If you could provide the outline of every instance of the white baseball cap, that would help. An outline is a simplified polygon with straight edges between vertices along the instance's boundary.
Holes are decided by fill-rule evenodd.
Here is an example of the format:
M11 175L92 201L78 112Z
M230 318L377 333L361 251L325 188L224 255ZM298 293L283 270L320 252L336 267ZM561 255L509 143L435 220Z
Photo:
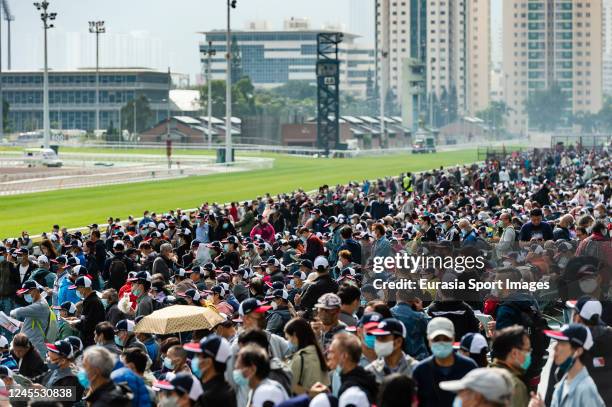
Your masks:
M512 378L508 372L499 368L479 368L469 371L461 380L442 381L439 385L442 390L453 392L458 392L465 389L469 389L480 394L486 399L491 402L498 403L505 403L509 401L513 392L513 383Z

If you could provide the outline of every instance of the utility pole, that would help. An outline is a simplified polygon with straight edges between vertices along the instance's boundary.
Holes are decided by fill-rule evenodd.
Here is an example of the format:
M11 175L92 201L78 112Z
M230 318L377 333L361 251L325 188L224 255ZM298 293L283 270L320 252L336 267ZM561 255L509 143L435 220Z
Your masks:
M96 35L96 101L95 105L96 109L96 130L99 131L100 129L100 114L99 85L99 35L105 33L105 21L89 21L89 32Z
M208 143L208 149L210 150L212 147L212 122L211 124L212 116L212 83L211 60L212 56L216 55L216 50L212 48L212 41L208 41L208 48L206 52L207 56L207 69L206 78L208 97L207 107L208 121L208 137L207 135Z
M53 21L57 18L57 13L52 13L48 12L49 2L45 0L46 1L33 3L39 12L41 10L41 19L43 23L44 37L44 53L43 98L43 148L48 149L50 145L50 130L49 107L49 89L48 64L47 31L55 25L49 21Z
M232 86L231 63L231 9L237 7L237 0L227 0L227 21L226 44L226 58L227 62L226 83L226 131L225 137L226 141L225 150L225 162L228 163L232 161L232 133L231 135L232 125L231 119L232 117L232 97L231 92Z

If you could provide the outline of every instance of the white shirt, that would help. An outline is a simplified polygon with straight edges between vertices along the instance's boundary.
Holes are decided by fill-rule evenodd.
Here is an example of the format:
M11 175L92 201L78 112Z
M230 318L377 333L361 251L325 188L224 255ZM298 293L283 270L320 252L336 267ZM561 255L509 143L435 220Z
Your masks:
M20 278L21 283L23 283L24 278L29 267L29 264L26 265L20 264L19 268Z

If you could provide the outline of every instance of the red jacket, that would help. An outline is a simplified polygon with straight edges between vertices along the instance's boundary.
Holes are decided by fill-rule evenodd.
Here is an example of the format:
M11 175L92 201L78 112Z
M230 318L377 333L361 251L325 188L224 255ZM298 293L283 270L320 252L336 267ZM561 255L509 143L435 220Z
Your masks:
M267 242L272 244L275 240L275 231L273 227L269 222L264 224L256 224L251 231L250 234L251 239L254 239L255 235L259 235Z

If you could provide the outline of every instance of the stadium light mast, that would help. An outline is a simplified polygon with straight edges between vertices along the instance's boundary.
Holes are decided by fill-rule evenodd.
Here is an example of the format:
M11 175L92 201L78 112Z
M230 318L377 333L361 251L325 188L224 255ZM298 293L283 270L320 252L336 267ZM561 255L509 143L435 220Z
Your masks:
M212 116L212 83L211 60L212 56L216 55L216 50L212 48L212 41L208 41L208 48L206 52L207 56L207 72L206 76L208 97L207 107L208 121L208 149L210 150L212 147L212 122L211 124Z
M43 23L44 37L44 64L43 87L43 147L48 150L50 143L50 129L49 106L49 89L48 66L47 31L55 26L52 22L56 19L58 13L48 12L49 2L45 0L41 2L35 2L34 5L37 10L41 12L40 18Z
M226 129L225 162L229 162L233 161L231 156L232 146L231 122L232 112L232 100L231 89L232 85L231 64L231 44L230 40L231 34L231 28L230 24L231 20L231 9L237 7L237 0L227 0L227 22L226 45L226 60L227 64L226 81Z
M95 105L96 109L96 131L100 131L100 117L99 78L99 35L105 33L105 21L89 21L89 32L96 35L96 101Z
M381 26L382 30L382 41L380 53L380 65L382 71L380 75L381 79L380 96L380 118L381 140L382 147L384 148L388 147L388 143L385 116L385 106L390 77L389 63L390 41L389 23L390 17L390 0L382 0L381 8L382 22Z
M7 69L10 71L12 68L12 51L11 30L11 22L15 20L15 16L11 13L11 9L8 0L2 0L2 7L4 10L4 17L7 23Z

